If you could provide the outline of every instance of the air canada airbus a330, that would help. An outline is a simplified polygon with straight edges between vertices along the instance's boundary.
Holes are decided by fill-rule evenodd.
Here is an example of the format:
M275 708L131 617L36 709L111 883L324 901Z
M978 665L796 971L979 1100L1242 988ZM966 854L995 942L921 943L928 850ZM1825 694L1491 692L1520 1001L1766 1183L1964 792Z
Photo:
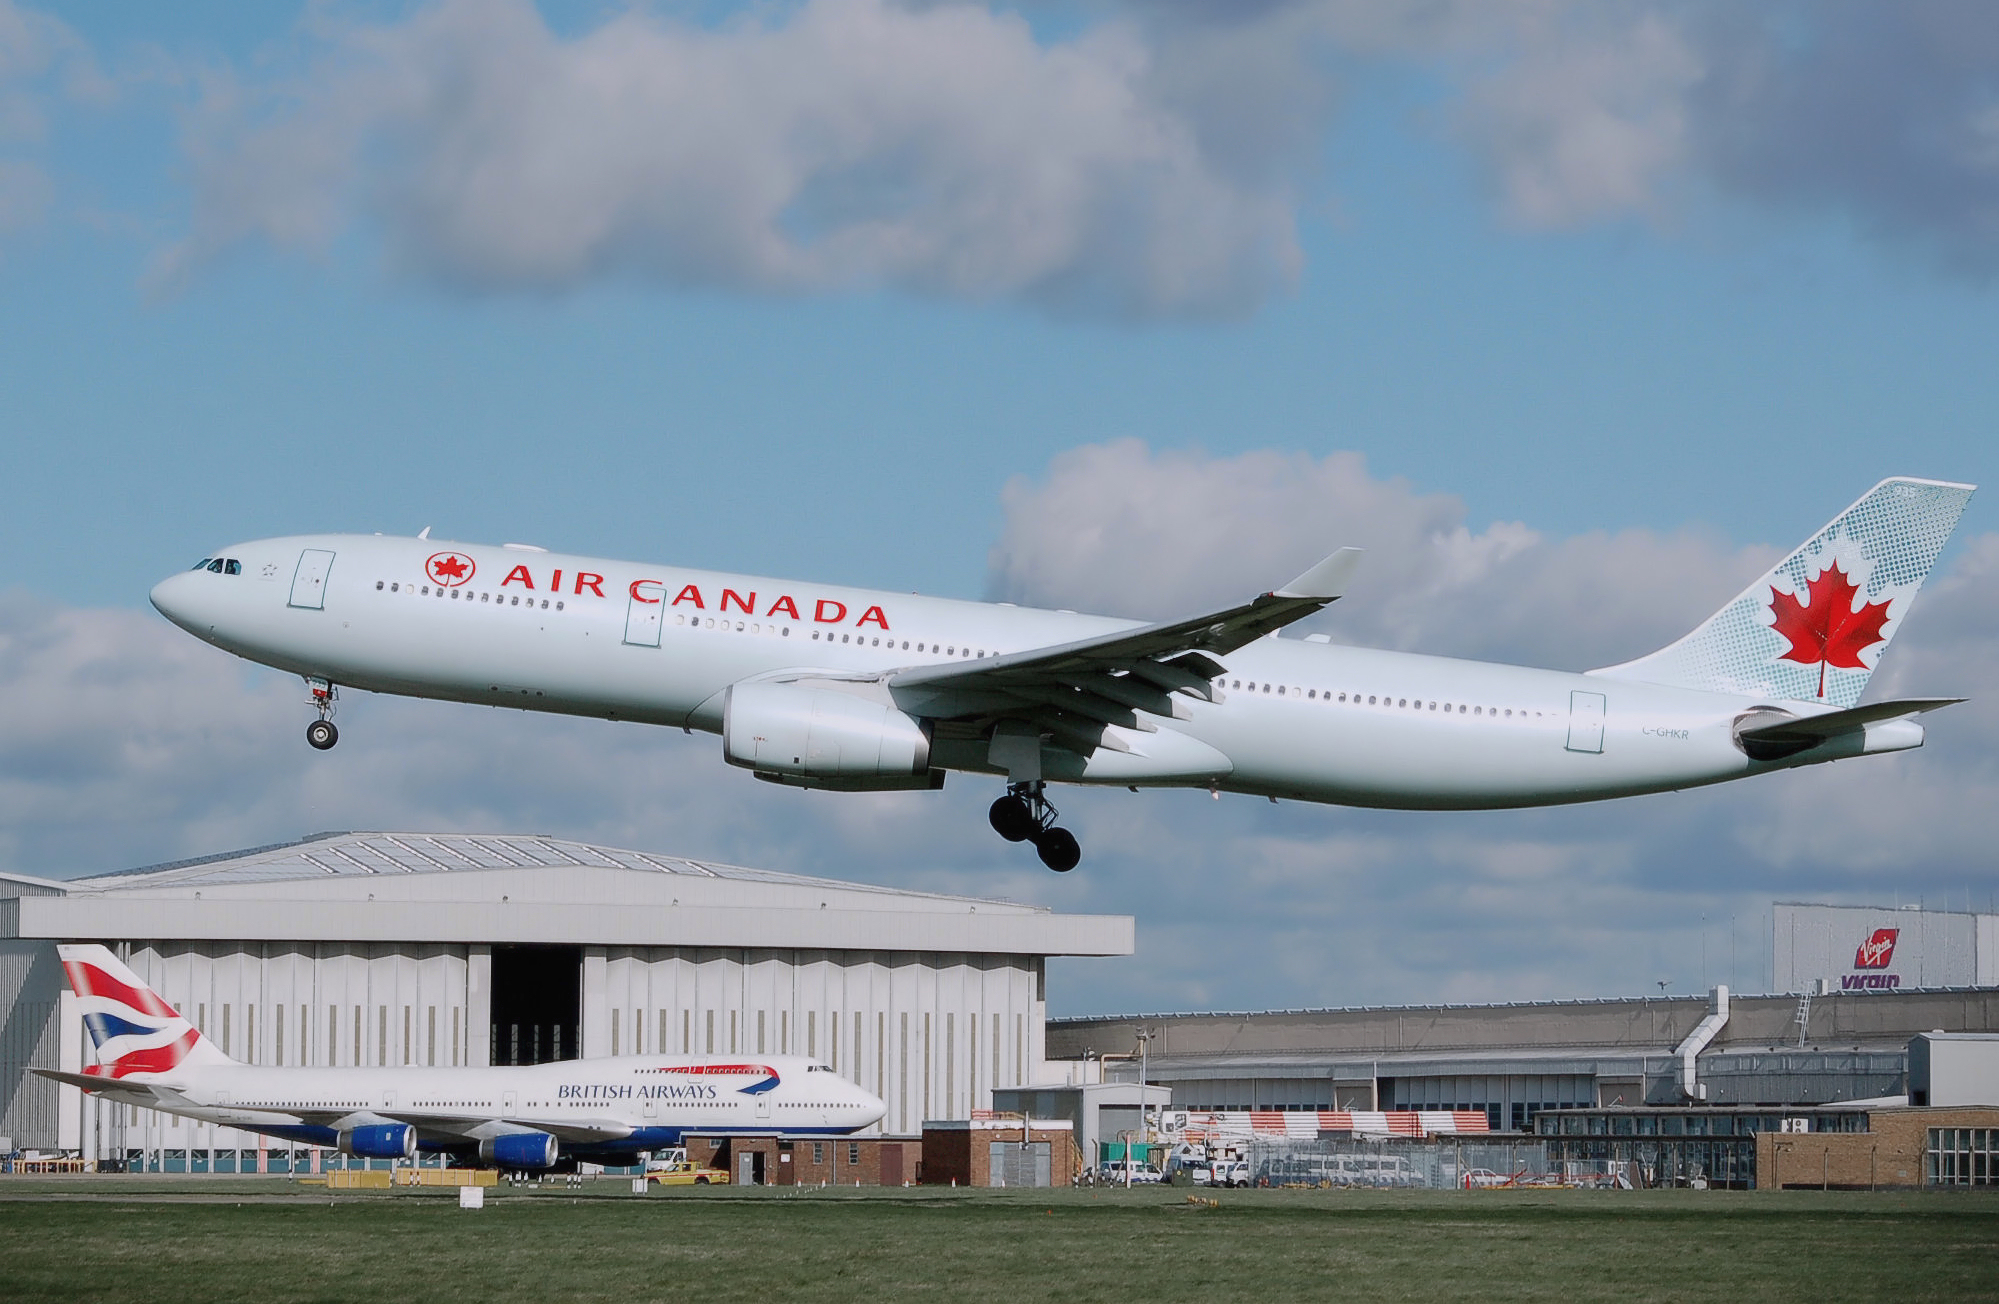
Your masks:
M152 603L182 629L242 657L305 677L318 712L307 741L327 749L338 739L332 718L338 687L668 725L720 734L724 759L776 784L853 791L938 788L951 770L1005 777L989 817L1003 838L1032 842L1051 869L1072 869L1081 850L1046 798L1048 783L1180 787L1379 808L1480 809L1567 803L1687 788L1789 767L1921 746L1920 714L1961 698L1857 703L1974 489L1967 485L1896 477L1882 482L1695 630L1663 650L1611 667L1576 674L1358 648L1278 632L1342 596L1361 554L1343 548L1288 583L1236 606L1162 624L563 555L522 544L465 545L387 536L322 535L269 539L229 547L153 589Z

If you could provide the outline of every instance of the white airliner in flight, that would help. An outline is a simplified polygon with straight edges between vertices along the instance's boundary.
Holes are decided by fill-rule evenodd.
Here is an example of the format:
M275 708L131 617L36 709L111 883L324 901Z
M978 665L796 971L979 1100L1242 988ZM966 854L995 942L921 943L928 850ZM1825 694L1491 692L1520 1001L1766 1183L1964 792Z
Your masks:
M1005 776L990 822L1008 840L1032 842L1051 869L1072 869L1081 851L1046 799L1047 783L1188 787L1368 807L1462 810L1556 804L1687 788L1793 766L1920 746L1919 713L1962 699L1919 699L1858 706L1858 698L1974 490L1966 484L1886 479L1686 637L1649 656L1581 674L1331 645L1323 637L1281 638L1278 631L1341 597L1361 554L1343 548L1287 584L1230 608L1161 624L564 555L521 544L465 545L380 536L316 535L237 544L156 586L151 601L170 620L213 645L306 678L319 713L306 732L313 747L333 747L336 687L653 723L720 734L725 760L779 784L847 790L937 788L950 770Z
M504 1169L542 1170L571 1159L619 1165L636 1162L640 1154L680 1145L685 1135L834 1136L852 1134L884 1117L884 1102L822 1064L793 1056L758 1056L750 1061L667 1055L613 1057L517 1067L258 1067L232 1061L102 945L64 945L57 948L99 1060L78 1074L36 1068L36 1073L124 1103L370 1158L408 1159L425 1150Z

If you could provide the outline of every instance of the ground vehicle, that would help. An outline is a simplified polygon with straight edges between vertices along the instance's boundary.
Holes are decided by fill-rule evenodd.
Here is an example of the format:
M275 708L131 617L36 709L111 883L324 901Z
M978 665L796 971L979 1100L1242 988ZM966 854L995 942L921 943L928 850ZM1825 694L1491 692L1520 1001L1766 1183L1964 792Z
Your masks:
M646 1179L661 1186L729 1184L730 1177L726 1169L697 1165L688 1159L684 1149L676 1149L663 1152L647 1164Z
M1116 1160L1103 1163L1098 1170L1098 1180L1100 1184L1113 1185L1126 1185L1155 1184L1163 1181L1163 1176L1158 1168L1151 1164L1127 1160Z
M1246 1188L1250 1183L1250 1173L1248 1164L1240 1160L1216 1160L1204 1171L1196 1170L1195 1178L1197 1183L1218 1187Z

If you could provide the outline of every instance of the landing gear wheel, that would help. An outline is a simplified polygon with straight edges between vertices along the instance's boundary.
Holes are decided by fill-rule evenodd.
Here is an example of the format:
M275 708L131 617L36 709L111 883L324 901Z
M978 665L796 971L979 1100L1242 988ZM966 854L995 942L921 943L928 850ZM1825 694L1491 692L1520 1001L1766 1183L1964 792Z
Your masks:
M1075 868L1080 861L1081 851L1079 842L1068 830L1057 827L1051 827L1041 831L1034 841L1041 859L1048 868L1056 872L1065 873Z
M990 807L989 820L993 828L1001 837L1010 842L1020 842L1030 839L1039 829L1039 823L1027 800L1018 795L1008 794L996 800Z
M333 748L338 740L338 730L332 722L327 720L320 720L310 723L306 731L306 739L313 748L324 751Z
M994 802L989 811L989 819L996 832L1009 841L1029 841L1034 844L1044 864L1056 872L1069 872L1081 861L1080 845L1072 833L1055 825L1058 813L1045 796L1046 783L1036 780L1009 783L1006 794Z

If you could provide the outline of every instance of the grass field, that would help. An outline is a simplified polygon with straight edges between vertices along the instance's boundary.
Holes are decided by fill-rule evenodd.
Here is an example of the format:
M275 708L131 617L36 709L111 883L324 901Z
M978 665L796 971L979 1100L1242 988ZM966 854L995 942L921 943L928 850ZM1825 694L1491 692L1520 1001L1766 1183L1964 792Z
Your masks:
M1999 1194L1636 1192L1233 1192L1207 1208L1174 1191L679 1190L638 1197L609 1179L574 1191L489 1191L485 1210L460 1211L454 1191L329 1194L276 1179L0 1179L0 1298L9 1301L681 1300L969 1300L1403 1300L1936 1300L1999 1299Z

